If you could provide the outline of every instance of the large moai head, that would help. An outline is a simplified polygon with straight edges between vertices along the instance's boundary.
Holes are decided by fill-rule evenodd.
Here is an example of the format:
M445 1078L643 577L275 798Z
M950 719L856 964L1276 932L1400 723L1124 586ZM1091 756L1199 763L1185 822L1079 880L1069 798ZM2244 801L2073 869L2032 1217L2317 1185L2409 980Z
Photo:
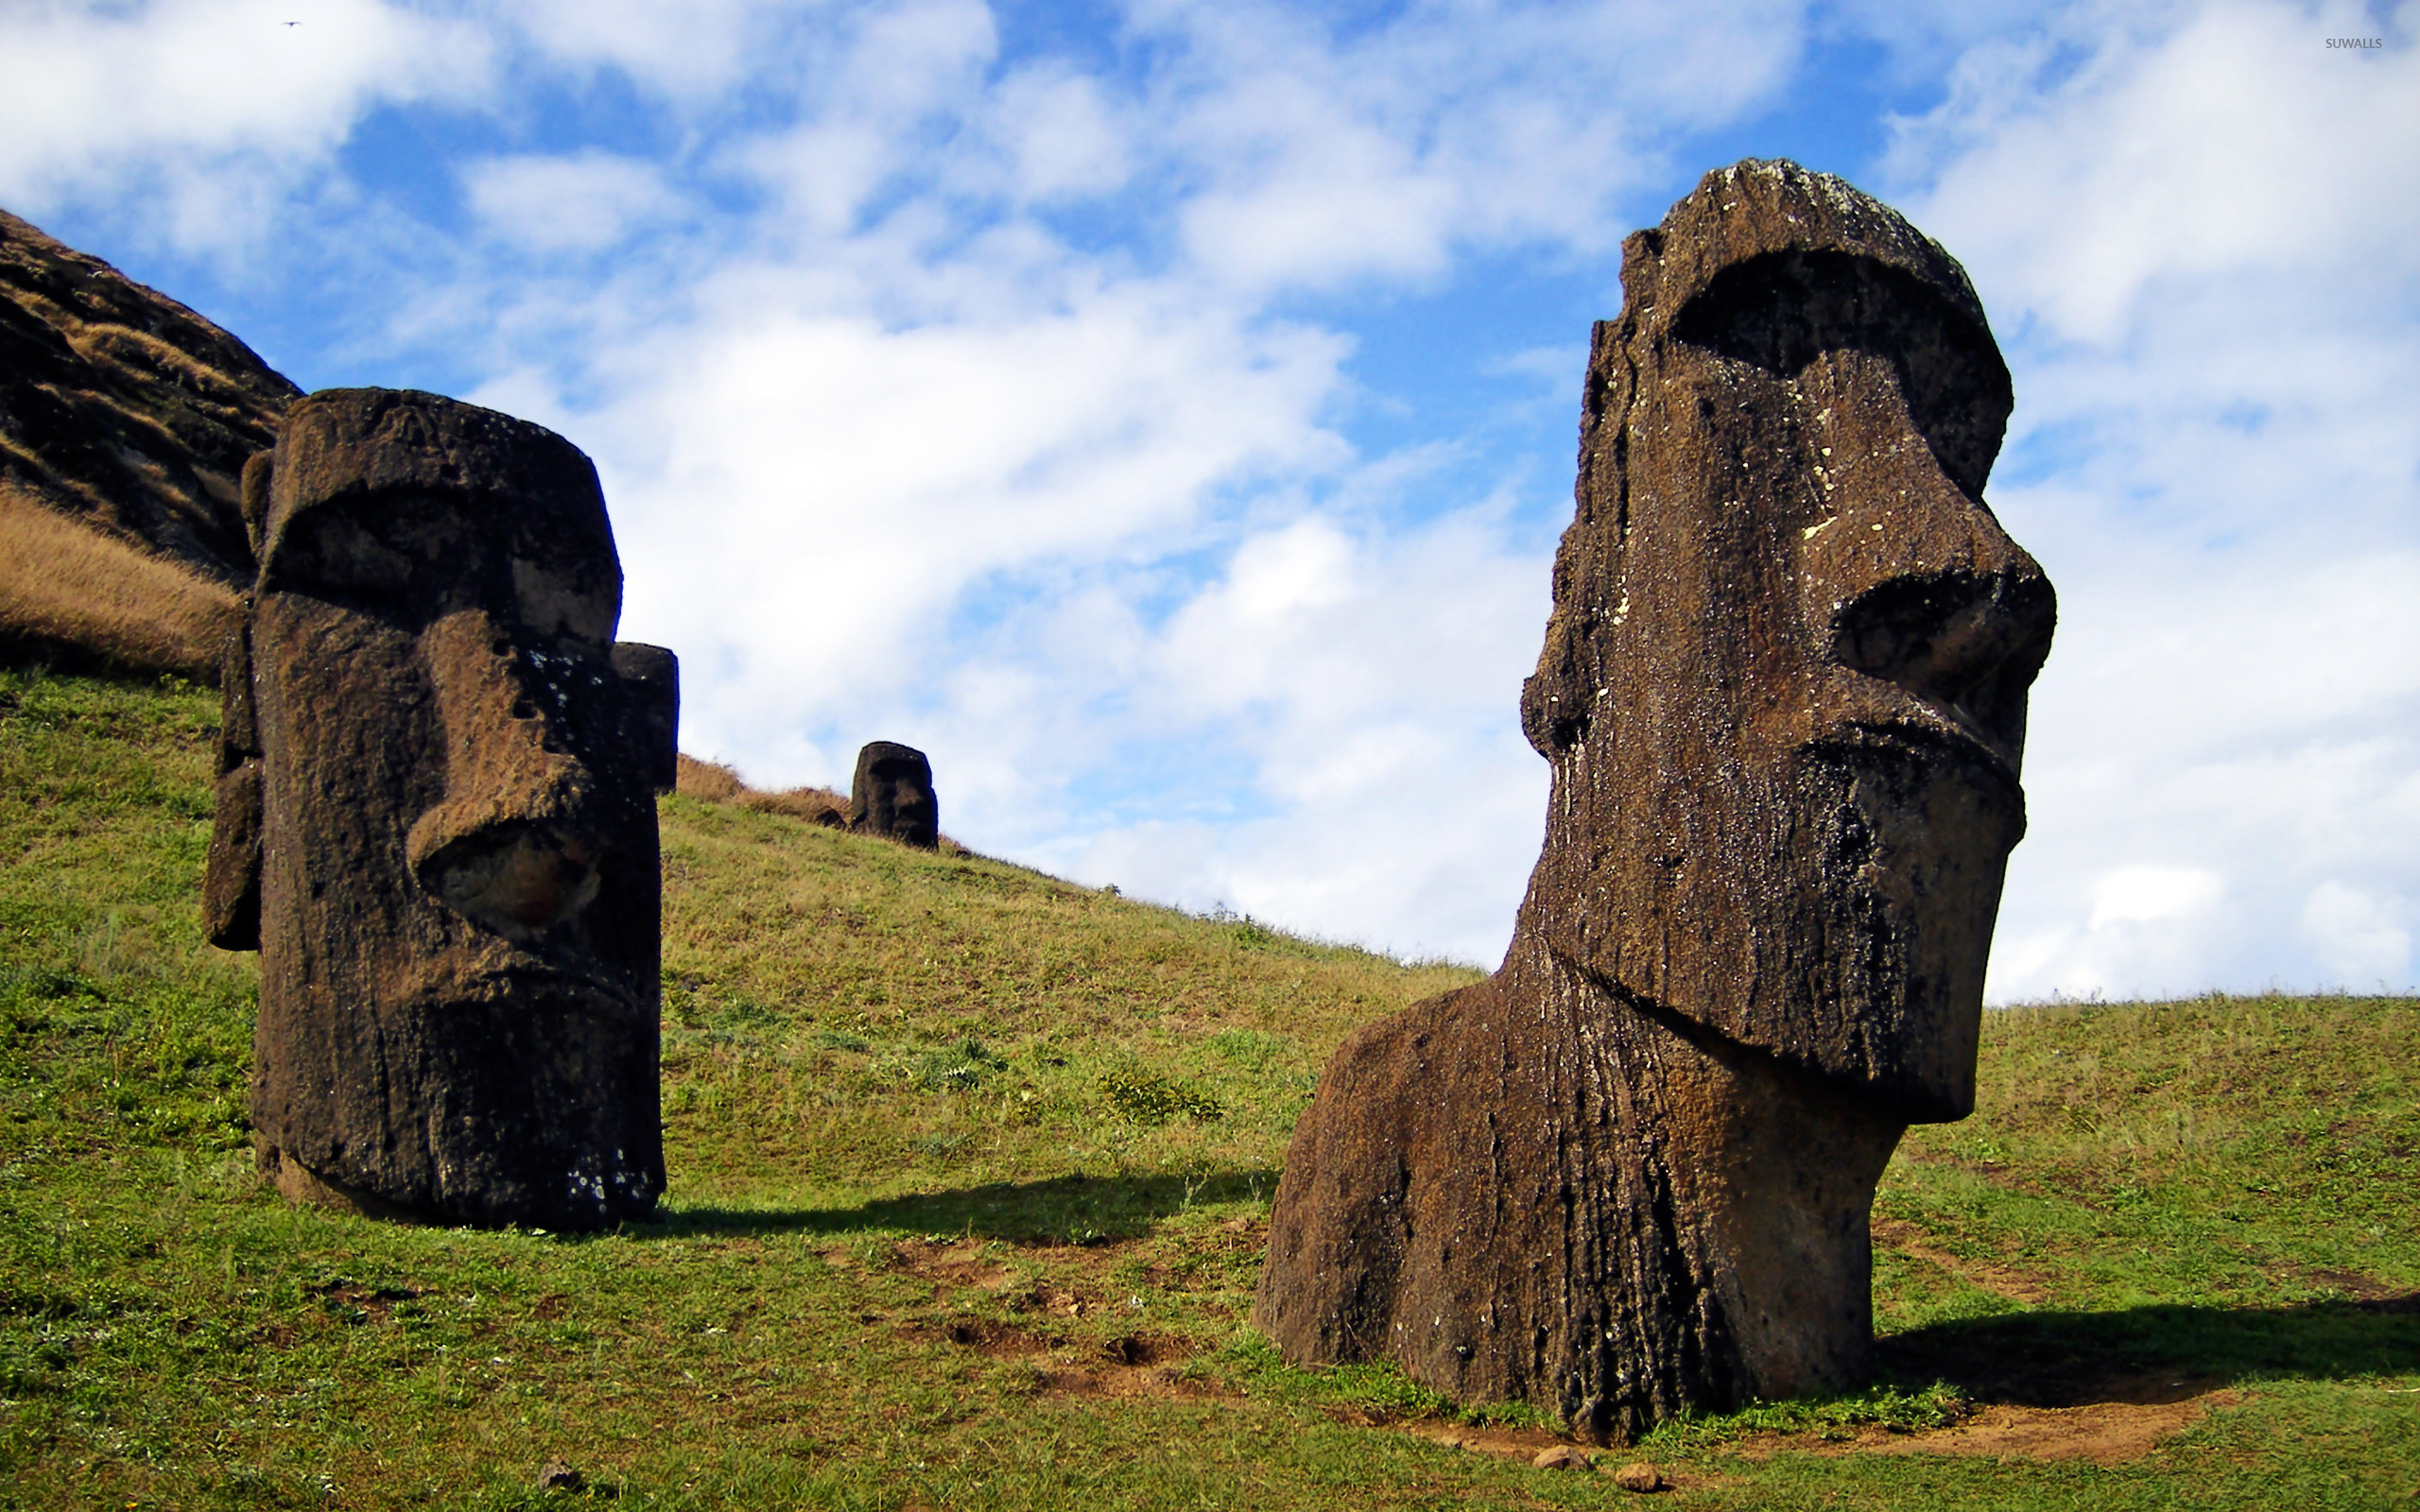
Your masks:
M1555 768L1546 846L1524 913L1556 956L1622 999L1772 1053L1911 1121L1954 1119L1970 1111L1983 971L2007 856L2025 828L2018 775L2028 689L2046 657L2056 611L2050 584L1980 501L2012 404L2009 375L1959 265L1893 211L1835 179L1783 163L1749 163L1711 173L1655 227L1625 244L1623 315L1597 328L1583 412L1578 517L1560 548L1547 643L1521 701L1526 732Z
M659 869L653 791L670 769L676 671L668 651L614 643L622 577L595 469L568 441L527 422L425 393L364 389L317 392L287 412L275 449L246 471L246 505L261 564L246 627L230 657L219 815L205 901L215 938L263 954L253 1112L264 1161L289 1195L442 1221L594 1227L648 1211L664 1185L658 1106Z
M928 850L938 847L938 805L928 759L923 751L895 742L874 741L861 747L852 782L849 827L854 832L881 835Z

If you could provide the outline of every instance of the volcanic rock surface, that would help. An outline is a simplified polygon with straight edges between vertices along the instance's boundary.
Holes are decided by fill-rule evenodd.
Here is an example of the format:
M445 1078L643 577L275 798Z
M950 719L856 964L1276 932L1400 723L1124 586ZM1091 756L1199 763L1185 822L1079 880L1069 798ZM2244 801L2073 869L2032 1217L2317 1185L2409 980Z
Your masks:
M668 651L614 641L622 577L595 469L571 443L538 426L430 394L359 388L314 393L288 411L272 455L245 469L246 507L263 543L250 613L229 644L216 820L203 902L213 942L262 953L252 1106L261 1164L291 1198L426 1221L594 1228L649 1211L664 1184L659 1100L660 873L653 787L673 769L677 668Z
M65 247L18 217L0 211L0 640L47 651L213 678L236 596L252 579L252 552L237 505L246 458L272 445L279 418L300 392L239 340L175 301L125 278L105 263Z
M848 828L854 833L878 835L931 850L939 846L938 805L928 757L919 749L895 742L873 741L861 747L853 778Z
M1530 1402L1598 1442L1623 1438L1668 1416L1857 1384L1871 1369L1869 1214L1874 1189L1905 1125L1971 1111L1983 972L2006 858L2025 826L2018 775L2027 692L2047 653L2056 610L2049 584L1979 498L2012 404L2008 375L1963 270L1898 215L1835 178L1754 161L1710 174L1660 224L1625 243L1623 314L1596 329L1583 399L1576 518L1560 546L1545 647L1520 699L1526 733L1553 767L1546 841L1499 972L1349 1037L1322 1075L1287 1159L1254 1320L1298 1364L1389 1359L1455 1400Z

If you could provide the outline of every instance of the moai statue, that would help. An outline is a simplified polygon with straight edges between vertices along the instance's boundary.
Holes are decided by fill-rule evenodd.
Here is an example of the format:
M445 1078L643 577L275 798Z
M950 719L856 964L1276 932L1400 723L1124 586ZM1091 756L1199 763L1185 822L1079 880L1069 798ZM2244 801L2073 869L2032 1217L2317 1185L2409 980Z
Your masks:
M243 481L260 571L225 671L222 760L204 912L215 943L262 953L252 1109L262 1166L290 1198L422 1221L594 1228L648 1213L665 1185L659 1118L659 860L653 792L671 773L677 670L669 651L614 642L622 576L596 472L582 453L542 427L426 393L329 390L298 401Z
M1356 1032L1332 1058L1288 1153L1253 1319L1294 1363L1389 1360L1454 1400L1530 1402L1596 1442L1617 1441L1669 1415L1850 1385L1870 1372L1871 1196L1903 1128L1971 1111L1984 967L2007 856L2025 828L2018 770L2028 689L2046 657L2056 613L2051 587L1980 500L2012 403L2009 377L1963 270L1935 244L1846 182L1785 163L1752 162L1716 172L1625 248L1623 315L1596 328L1583 403L1576 520L1561 542L1544 652L1520 701L1526 733L1553 767L1545 842L1504 964L1494 977Z
M927 758L924 752L898 743L877 740L861 747L852 783L848 829L856 833L882 835L914 847L929 850L938 848L938 804Z

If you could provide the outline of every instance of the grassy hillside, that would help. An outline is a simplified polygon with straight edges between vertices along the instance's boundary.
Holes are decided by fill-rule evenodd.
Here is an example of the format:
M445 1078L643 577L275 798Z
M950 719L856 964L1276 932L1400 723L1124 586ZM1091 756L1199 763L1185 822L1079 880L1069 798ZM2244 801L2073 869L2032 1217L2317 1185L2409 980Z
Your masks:
M1187 1507L1599 1506L1626 1500L1610 1476L1529 1468L1551 1433L1520 1412L1452 1416L1389 1371L1290 1371L1243 1326L1277 1165L1322 1057L1347 1027L1470 976L1303 942L1247 920L1187 918L971 856L926 856L739 806L666 799L666 1117L673 1180L663 1221L603 1236L411 1229L284 1208L252 1177L243 1109L253 968L199 943L192 902L208 833L209 694L0 673L0 1505L34 1507ZM2028 1009L1990 1019L1978 1116L1910 1136L1878 1203L1876 1302L1893 1379L1864 1395L1676 1425L1610 1460L1651 1457L1686 1507L2414 1507L2420 1488L2420 1224L2411 1196L2420 1130L2420 1004L2388 999L2270 999ZM537 1490L549 1460L581 1471L581 1490Z

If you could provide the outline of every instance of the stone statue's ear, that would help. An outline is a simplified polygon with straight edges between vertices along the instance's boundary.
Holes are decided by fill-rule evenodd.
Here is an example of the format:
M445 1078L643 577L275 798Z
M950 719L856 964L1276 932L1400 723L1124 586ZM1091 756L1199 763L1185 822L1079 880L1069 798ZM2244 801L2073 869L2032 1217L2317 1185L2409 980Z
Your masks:
M1520 707L1523 730L1533 748L1552 762L1584 738L1594 713L1595 698L1583 654L1582 638L1571 613L1559 606L1550 619L1536 671L1523 685Z
M241 474L240 509L256 568L263 548L272 476L273 451L264 451L251 455L245 463Z
M621 642L612 647L612 664L630 694L631 737L639 745L651 784L657 792L669 792L677 785L679 679L677 656L669 649L646 644Z
M253 705L249 635L251 604L247 602L227 643L221 668L222 708L213 833L202 888L204 932L212 944L230 951L259 950L263 769Z
M222 775L261 753L253 698L250 629L253 602L249 593L239 598L233 624L222 644L220 662L221 714L218 741L217 771Z

